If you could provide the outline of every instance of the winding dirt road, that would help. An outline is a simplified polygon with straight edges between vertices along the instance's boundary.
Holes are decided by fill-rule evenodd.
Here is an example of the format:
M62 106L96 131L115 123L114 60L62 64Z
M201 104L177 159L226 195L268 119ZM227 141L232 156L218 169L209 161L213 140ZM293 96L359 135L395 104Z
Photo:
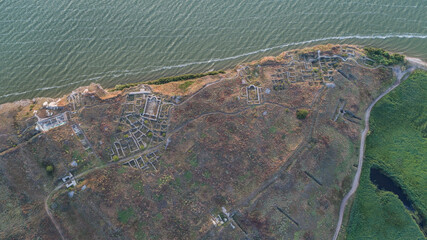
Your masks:
M401 82L407 78L412 71L416 69L415 67L411 67L405 71L401 71L400 67L394 67L393 71L397 78L396 82L392 86L387 89L372 102L369 106L365 113L364 119L365 123L365 127L361 135L360 148L359 154L358 167L350 191L346 194L341 203L338 222L335 233L334 232L333 240L337 239L342 225L343 217L346 205L347 205L348 201L353 195L356 191L358 187L362 169L363 162L364 158L365 144L366 137L369 131L369 120L371 111L374 105L382 98L387 94L400 85Z

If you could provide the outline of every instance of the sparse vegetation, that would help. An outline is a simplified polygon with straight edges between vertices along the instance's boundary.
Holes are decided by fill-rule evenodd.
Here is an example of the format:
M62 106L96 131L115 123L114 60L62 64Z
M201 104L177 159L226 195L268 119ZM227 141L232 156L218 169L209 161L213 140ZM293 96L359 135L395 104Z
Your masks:
M199 165L197 156L196 154L192 154L190 158L190 165L193 167L197 167Z
M120 84L115 86L113 90L114 91L120 91L125 89L128 88L134 87L138 85L140 83L129 83L127 84Z
M135 214L133 209L132 208L128 208L123 210L118 211L118 221L124 224L127 224L131 218L133 218Z
M166 175L160 178L159 179L159 187L163 187L162 186L167 184L168 183L172 180L173 180L173 176L169 175Z
M209 179L211 177L211 173L209 171L205 171L203 174L203 177L207 179Z
M142 183L140 182L135 183L133 184L133 188L137 191L142 195L144 195L144 187Z
M192 172L188 171L187 170L184 174L184 177L186 181L191 181L193 177L193 176Z

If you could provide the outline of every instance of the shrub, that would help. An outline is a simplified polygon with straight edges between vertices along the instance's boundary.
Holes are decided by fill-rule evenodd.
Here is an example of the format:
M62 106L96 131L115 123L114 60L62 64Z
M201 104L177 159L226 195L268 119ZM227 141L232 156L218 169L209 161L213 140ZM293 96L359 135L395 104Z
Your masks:
M148 137L152 137L153 135L152 131L151 133L150 131L147 135Z
M296 112L296 117L301 120L306 118L308 114L309 113L307 109L298 109Z
M116 155L114 155L112 159L114 160L112 161L118 161L119 159L120 158Z
M373 60L379 64L387 66L400 64L404 63L404 56L396 53L395 54L391 54L384 50L379 48L366 47L364 50L366 51L367 57Z
M54 169L53 165L49 165L45 167L47 168L46 169L47 173L51 174L51 172L52 174Z

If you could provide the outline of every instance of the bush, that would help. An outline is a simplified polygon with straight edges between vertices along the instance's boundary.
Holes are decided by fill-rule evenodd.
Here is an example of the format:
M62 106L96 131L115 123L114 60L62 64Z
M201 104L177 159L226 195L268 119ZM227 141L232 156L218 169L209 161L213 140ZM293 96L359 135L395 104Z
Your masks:
M119 159L120 158L116 155L114 155L112 159L114 160L112 161L118 161Z
M47 168L46 169L47 173L51 174L51 172L52 174L54 169L53 165L49 165L45 167Z
M296 112L296 117L301 120L305 119L307 117L308 113L309 113L307 109L298 109Z
M147 135L148 137L152 137L153 135L152 131L151 133L150 131Z
M379 64L387 66L394 65L403 64L404 62L404 56L396 53L397 54L391 54L384 50L379 48L366 47L364 50L366 51L367 57L373 60Z

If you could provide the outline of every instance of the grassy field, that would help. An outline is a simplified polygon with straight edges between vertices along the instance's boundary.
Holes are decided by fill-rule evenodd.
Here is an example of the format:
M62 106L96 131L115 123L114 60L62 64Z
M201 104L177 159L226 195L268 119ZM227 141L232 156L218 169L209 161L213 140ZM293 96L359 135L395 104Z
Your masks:
M427 179L427 164L426 160L427 152L427 71L416 71L394 91L379 101L372 111L371 120L371 131L366 143L366 153L360 185L351 212L349 226L347 230L347 239L426 239L416 222L427 216L427 190L425 186ZM408 211L394 193L378 190L369 179L369 171L373 166L381 169L396 182L400 185L413 203L415 212Z

